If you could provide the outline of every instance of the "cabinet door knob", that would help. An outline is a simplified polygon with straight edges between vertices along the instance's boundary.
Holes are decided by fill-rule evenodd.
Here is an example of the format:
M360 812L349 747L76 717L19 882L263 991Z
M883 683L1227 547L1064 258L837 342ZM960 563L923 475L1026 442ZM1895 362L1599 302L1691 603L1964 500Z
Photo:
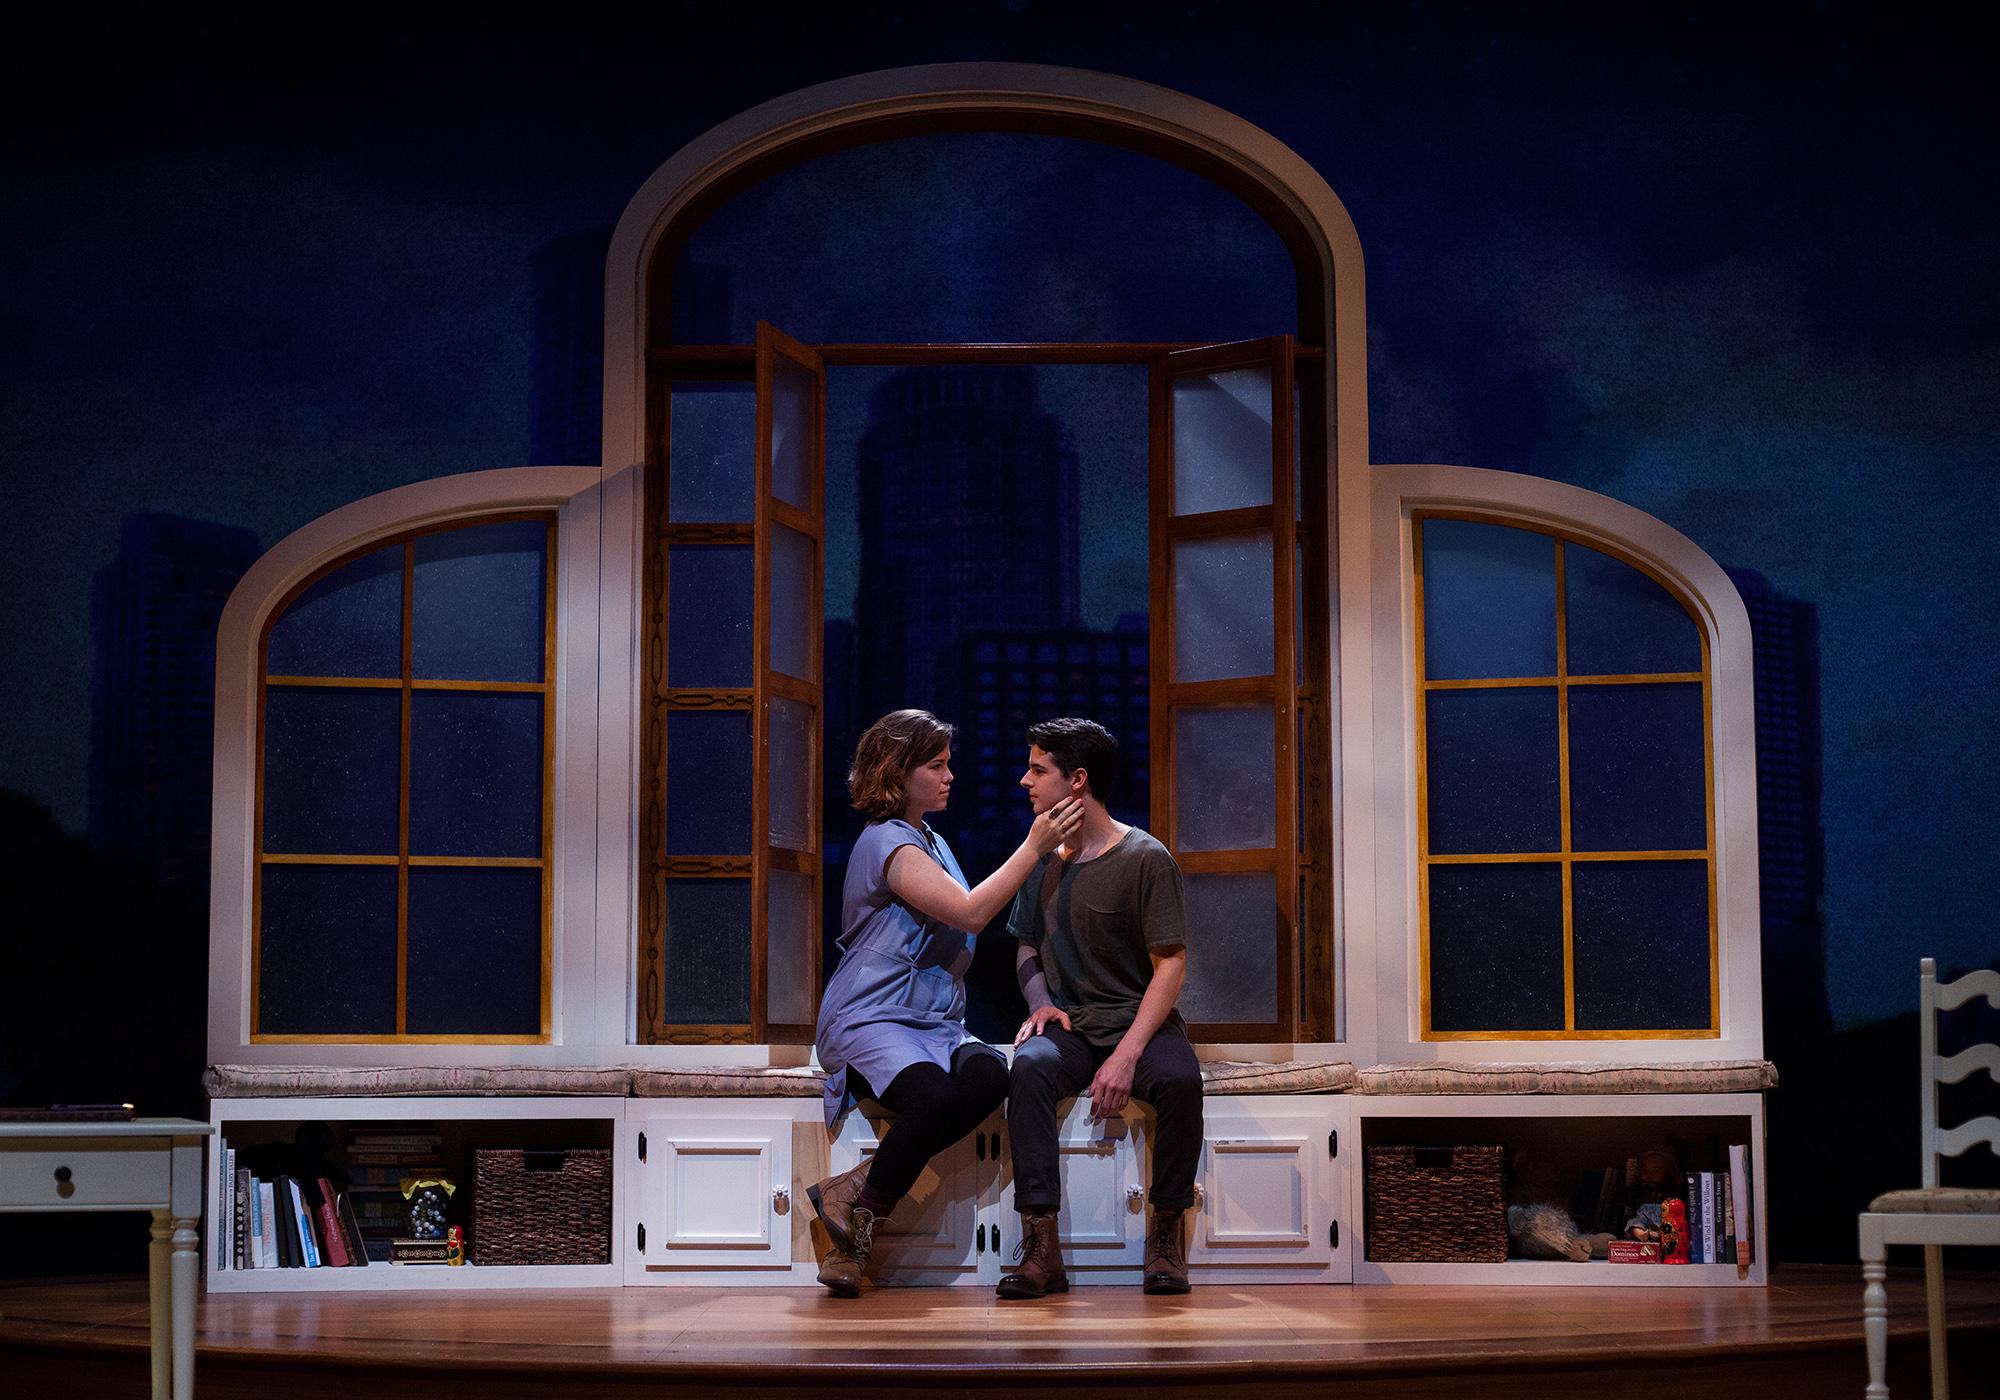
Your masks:
M59 1165L54 1169L53 1176L55 1181L60 1185L68 1185L72 1179L72 1170L66 1165Z
M1143 1207L1145 1194L1145 1189L1137 1184L1127 1187L1126 1196L1129 1210L1137 1211Z
M1205 1192L1203 1187L1199 1182L1193 1186L1194 1206L1197 1212L1205 1207Z
M775 1211L779 1214L785 1214L789 1212L791 1204L789 1188L785 1186L778 1186L772 1193L773 1204Z

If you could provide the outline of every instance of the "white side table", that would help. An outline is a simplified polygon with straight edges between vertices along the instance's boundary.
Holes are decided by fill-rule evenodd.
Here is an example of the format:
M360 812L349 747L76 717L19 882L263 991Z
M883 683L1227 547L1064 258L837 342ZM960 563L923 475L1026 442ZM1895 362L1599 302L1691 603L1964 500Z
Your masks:
M210 1124L183 1119L153 1118L124 1122L0 1122L0 1211L18 1213L82 1211L149 1211L152 1217L149 1277L153 1400L191 1400L193 1376L195 1299L203 1177L203 1139L213 1132Z

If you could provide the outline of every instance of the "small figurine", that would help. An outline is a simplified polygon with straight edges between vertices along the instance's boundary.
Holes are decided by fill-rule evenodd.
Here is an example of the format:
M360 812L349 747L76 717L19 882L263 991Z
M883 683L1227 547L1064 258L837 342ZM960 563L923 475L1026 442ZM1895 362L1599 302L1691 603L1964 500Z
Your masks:
M446 1232L446 1265L459 1266L465 1263L463 1228L458 1225L450 1225Z
M410 1238L421 1240L442 1240L446 1238L447 1217L450 1199L456 1189L455 1183L443 1177L407 1177L401 1183L402 1194L409 1203Z
M1669 1198L1661 1204L1661 1262L1667 1264L1689 1264L1686 1203L1678 1198Z

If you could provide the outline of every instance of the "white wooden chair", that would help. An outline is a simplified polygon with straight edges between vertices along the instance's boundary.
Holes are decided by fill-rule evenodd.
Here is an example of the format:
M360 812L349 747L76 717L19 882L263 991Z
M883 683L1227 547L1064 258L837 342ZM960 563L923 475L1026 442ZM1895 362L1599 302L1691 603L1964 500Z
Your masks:
M1887 1336L1886 1251L1891 1244L1921 1244L1924 1249L1933 1400L1949 1400L1941 1252L1944 1245L2000 1245L2000 1190L1939 1186L1939 1158L1958 1155L1981 1143L2000 1156L2000 1117L1977 1117L1946 1131L1938 1123L1938 1085L1959 1082L1981 1068L2000 1084L2000 1044L1979 1044L1948 1058L1937 1054L1937 1016L1981 996L2000 1010L2000 971L1981 970L1939 986L1934 959L1920 961L1921 1106L1922 1110L1922 1187L1879 1195L1859 1217L1859 1249L1864 1280L1863 1321L1869 1372L1866 1400L1886 1400L1889 1394L1885 1379Z

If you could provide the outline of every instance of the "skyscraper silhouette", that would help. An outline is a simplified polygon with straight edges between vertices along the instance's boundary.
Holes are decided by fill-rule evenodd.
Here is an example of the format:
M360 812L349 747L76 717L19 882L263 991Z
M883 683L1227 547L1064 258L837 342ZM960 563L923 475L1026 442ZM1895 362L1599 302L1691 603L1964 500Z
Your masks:
M93 674L89 830L98 850L136 860L163 887L194 895L205 890L208 874L216 625L230 592L261 552L255 535L246 529L144 512L125 518L117 557L95 575L92 598Z

